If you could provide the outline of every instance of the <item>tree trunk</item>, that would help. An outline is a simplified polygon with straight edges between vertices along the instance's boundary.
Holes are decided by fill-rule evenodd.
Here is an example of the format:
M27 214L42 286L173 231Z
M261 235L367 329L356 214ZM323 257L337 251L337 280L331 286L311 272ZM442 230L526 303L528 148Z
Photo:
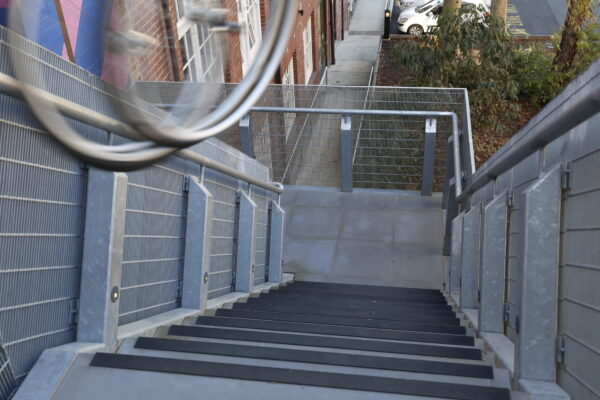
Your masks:
M461 0L444 0L443 5L444 13L456 13L456 12L461 5Z
M501 18L506 24L507 18L507 0L492 0L491 7L491 14L499 18Z
M589 16L592 0L568 0L568 7L567 16L563 28L560 46L554 60L554 64L558 67L560 71L565 72L570 69L577 54L577 45L579 38L579 34Z

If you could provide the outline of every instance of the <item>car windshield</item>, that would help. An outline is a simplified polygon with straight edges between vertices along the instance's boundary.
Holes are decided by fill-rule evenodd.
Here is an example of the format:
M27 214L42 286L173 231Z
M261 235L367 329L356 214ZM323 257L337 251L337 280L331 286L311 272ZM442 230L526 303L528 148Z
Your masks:
M429 10L432 6L439 3L439 0L431 0L416 8L415 11L418 13L422 13Z

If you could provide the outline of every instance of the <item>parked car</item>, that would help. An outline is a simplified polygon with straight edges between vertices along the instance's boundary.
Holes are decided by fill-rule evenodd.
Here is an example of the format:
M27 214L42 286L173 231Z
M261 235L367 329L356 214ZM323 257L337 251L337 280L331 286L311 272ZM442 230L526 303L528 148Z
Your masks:
M398 27L400 32L407 33L414 36L420 36L437 26L437 21L438 17L443 11L443 0L430 0L422 5L405 11L400 13L398 20ZM489 13L488 0L463 0L461 7L463 9L480 10L480 6L483 8L482 17Z
M401 12L408 9L417 7L422 5L428 2L430 2L430 0L400 0L399 4L400 12Z

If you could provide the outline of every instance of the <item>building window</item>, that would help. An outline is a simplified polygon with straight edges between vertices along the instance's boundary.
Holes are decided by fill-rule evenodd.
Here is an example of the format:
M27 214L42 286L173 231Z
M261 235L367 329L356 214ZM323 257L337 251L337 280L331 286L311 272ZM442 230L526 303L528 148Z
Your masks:
M295 101L294 85L295 81L294 70L293 65L294 61L292 57L289 62L286 70L282 78L282 100L284 108L293 108L296 106ZM284 126L286 142L294 124L296 113L284 113Z
M242 56L242 69L244 74L248 70L259 47L262 39L261 26L260 9L259 0L237 0L238 12L238 20L242 27L242 30L240 34L240 44Z
M305 80L305 84L309 83L311 75L313 71L313 48L312 25L312 15L308 20L307 24L303 32L304 54L304 66Z
M186 18L186 11L194 6L194 0L177 0L176 5L178 34L183 58L183 68L186 80L196 82L224 82L223 65L221 54L221 50L216 39L215 33L209 31L209 26L202 24L195 24Z

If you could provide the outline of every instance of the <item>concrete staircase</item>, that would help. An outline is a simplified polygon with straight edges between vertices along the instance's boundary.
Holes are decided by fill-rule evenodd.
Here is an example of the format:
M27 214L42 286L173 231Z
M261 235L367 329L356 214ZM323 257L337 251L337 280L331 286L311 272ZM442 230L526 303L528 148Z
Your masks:
M117 353L99 353L79 356L55 393L55 399L95 399L118 398L171 399L346 399L429 399L502 400L511 398L508 371L494 368L490 355L482 351L482 344L461 322L440 291L435 290L349 285L300 281L248 300L177 325L161 328L156 336L125 340Z

